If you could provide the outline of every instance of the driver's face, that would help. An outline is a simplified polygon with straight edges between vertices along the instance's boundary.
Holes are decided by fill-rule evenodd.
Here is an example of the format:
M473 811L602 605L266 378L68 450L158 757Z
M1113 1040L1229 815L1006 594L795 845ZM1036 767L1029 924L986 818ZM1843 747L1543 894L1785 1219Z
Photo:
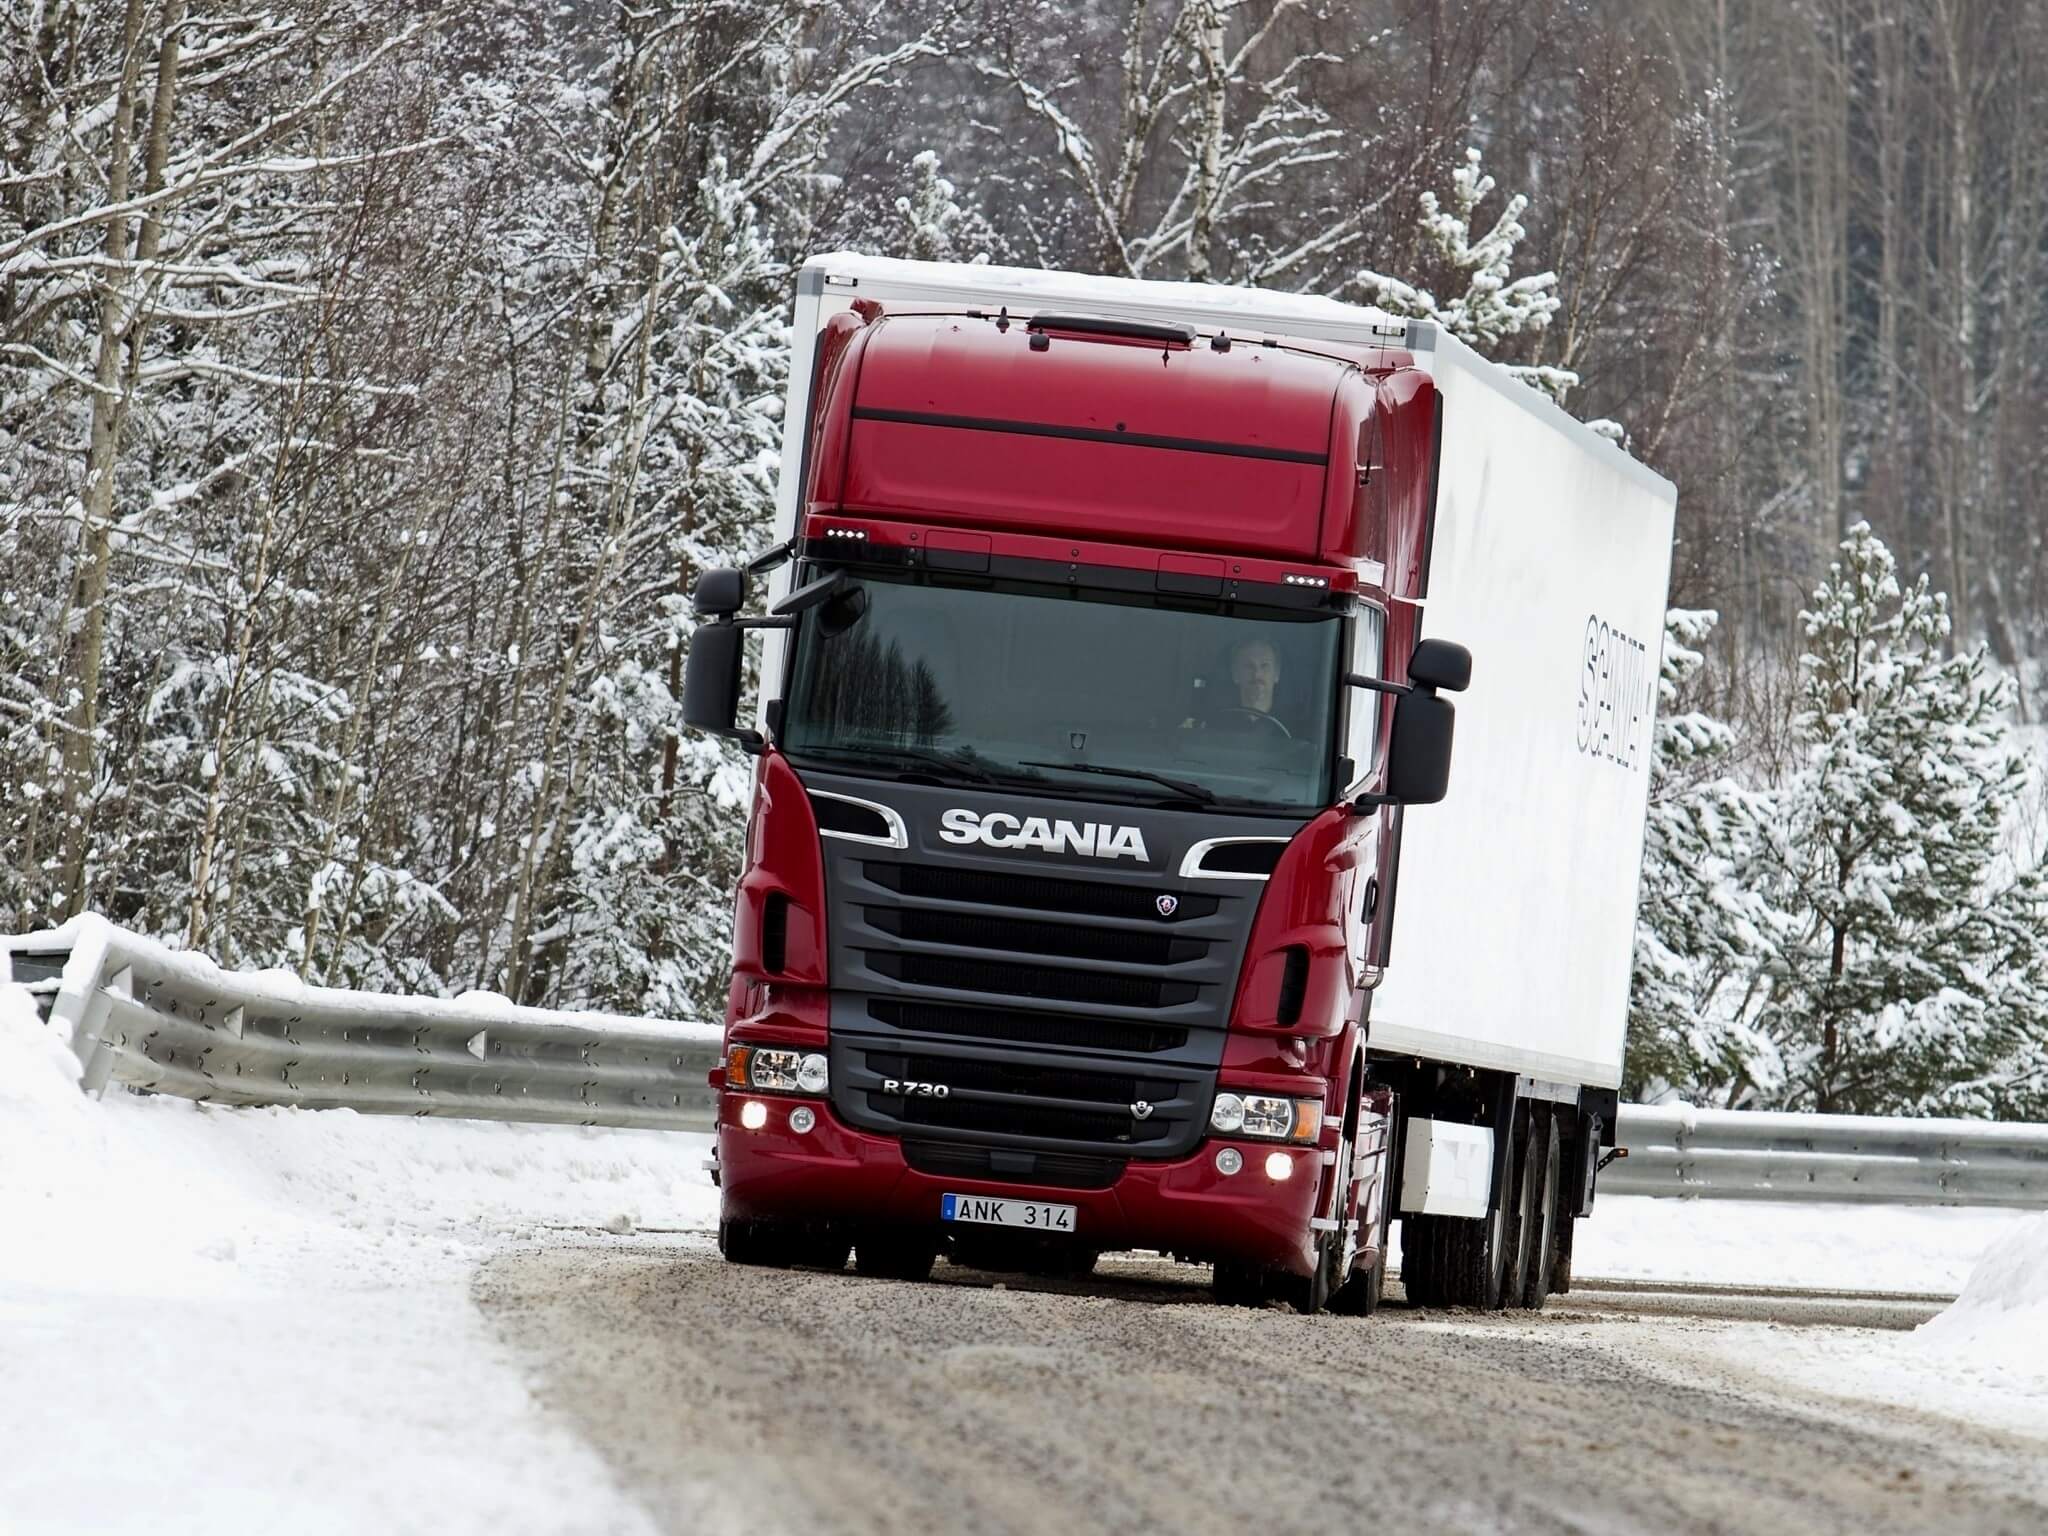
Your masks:
M1271 713L1275 690L1280 674L1278 657L1272 645L1265 640L1254 640L1241 645L1232 655L1231 674L1242 707L1265 713Z

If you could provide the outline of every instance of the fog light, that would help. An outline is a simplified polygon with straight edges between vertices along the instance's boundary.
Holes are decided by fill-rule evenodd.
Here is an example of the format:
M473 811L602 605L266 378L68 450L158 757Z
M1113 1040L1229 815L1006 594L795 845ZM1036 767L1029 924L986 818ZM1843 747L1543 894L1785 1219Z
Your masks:
M1265 1167L1268 1177L1272 1180L1278 1182L1287 1180L1291 1176L1294 1160L1285 1152L1275 1152L1268 1155Z
M750 1100L743 1104L740 1111L740 1122L745 1129L758 1130L765 1125L767 1118L767 1106L760 1101Z
M808 1133L812 1130L816 1122L815 1112L809 1106L798 1106L792 1110L789 1120L791 1130L800 1134Z
M1242 1154L1235 1148L1225 1147L1218 1151L1215 1158L1215 1165L1219 1173L1229 1177L1237 1174L1243 1166Z

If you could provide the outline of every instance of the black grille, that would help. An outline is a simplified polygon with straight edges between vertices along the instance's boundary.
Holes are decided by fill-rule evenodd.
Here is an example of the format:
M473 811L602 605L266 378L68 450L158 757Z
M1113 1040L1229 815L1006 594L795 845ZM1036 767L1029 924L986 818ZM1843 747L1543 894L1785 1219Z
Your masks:
M1188 1042L1187 1029L1063 1015L1027 1013L871 998L866 1008L871 1018L894 1027L922 1033L1133 1053L1154 1053L1178 1050Z
M1177 1128L1169 1121L1137 1121L1128 1108L1098 1112L1061 1109L1032 1104L934 1098L905 1101L896 1118L906 1124L1119 1145L1137 1146L1169 1138Z
M1101 1102L1122 1108L1139 1099L1165 1099L1172 1095L1175 1085L1170 1081L1145 1083L1130 1075L1091 1072L1077 1073L1067 1067L1018 1062L894 1053L870 1049L867 1058L870 1070L888 1077L927 1082L943 1082L954 1088Z
M868 952L868 964L880 974L909 985L1140 1009L1176 1006L1192 1001L1198 994L1197 983L1068 970L1017 962L985 960L927 954Z
M1110 1188L1126 1169L1127 1158L1044 1152L1008 1152L970 1145L907 1140L902 1144L906 1161L913 1170L929 1174L1007 1183L1077 1189Z
M913 942L1151 965L1172 965L1202 958L1210 948L1206 940L1176 937L1169 931L1142 932L1022 920L940 910L870 906L865 909L871 926Z
M1156 906L1157 890L1151 887L1114 885L1056 877L877 861L866 862L865 878L908 898L1039 909L1066 914L1161 920ZM1187 921L1214 915L1220 898L1204 894L1178 894L1174 921Z

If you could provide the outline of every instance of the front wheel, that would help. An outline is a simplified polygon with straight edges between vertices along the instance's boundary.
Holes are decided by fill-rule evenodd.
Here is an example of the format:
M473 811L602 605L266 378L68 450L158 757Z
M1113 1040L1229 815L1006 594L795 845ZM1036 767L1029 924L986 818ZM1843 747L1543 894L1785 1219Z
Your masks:
M863 1236L854 1244L854 1265L857 1273L867 1277L914 1281L929 1279L937 1257L937 1245L935 1241L896 1234Z

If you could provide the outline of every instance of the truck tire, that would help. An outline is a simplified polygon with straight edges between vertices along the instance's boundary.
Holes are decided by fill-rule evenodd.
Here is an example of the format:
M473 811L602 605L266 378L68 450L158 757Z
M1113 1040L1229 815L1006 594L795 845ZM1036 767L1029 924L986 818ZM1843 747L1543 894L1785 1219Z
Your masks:
M1562 1165L1561 1128L1553 1111L1539 1110L1532 1122L1526 1156L1532 1173L1534 1224L1531 1259L1519 1303L1529 1309L1541 1309L1551 1290L1558 1245L1557 1238L1562 1206Z
M929 1278L937 1257L936 1241L903 1234L891 1233L866 1235L856 1239L854 1246L854 1265L857 1273L868 1277L921 1282Z
M1218 1260L1212 1267L1212 1296L1220 1306L1258 1307L1263 1305L1267 1294L1267 1271L1257 1266L1230 1261Z
M721 1253L728 1262L761 1267L809 1267L830 1270L844 1269L852 1245L848 1239L830 1230L764 1220L736 1219L719 1222L718 1245Z

